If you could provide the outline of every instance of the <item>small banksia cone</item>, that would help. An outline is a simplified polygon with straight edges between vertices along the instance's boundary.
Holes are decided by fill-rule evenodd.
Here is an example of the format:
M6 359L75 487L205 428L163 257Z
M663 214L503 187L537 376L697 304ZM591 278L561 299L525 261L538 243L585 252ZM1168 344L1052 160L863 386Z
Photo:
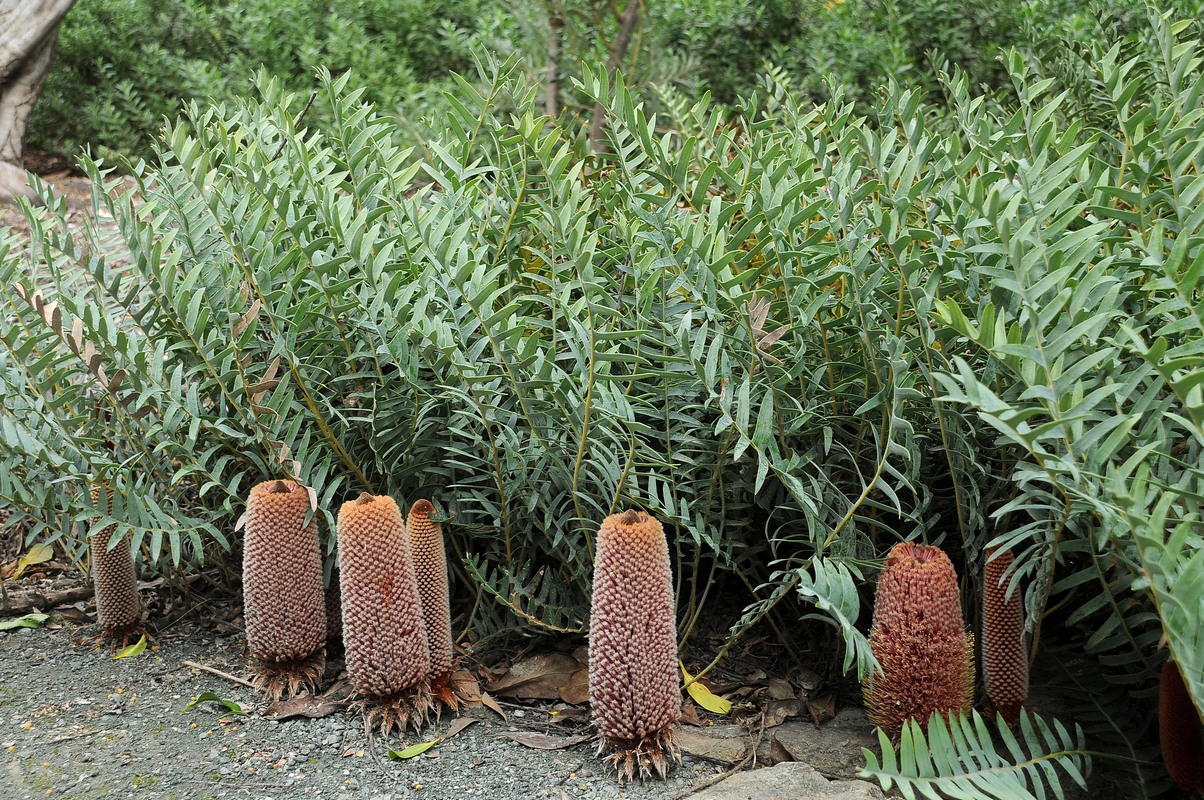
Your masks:
M90 565L93 579L98 621L104 637L123 643L141 626L141 605L137 587L136 575L129 538L124 536L111 550L108 545L116 526L107 526L89 538ZM92 504L101 509L101 491L105 496L105 509L112 511L112 497L108 486L96 486L91 489Z
M430 674L432 695L437 702L436 714L444 704L454 709L459 705L449 686L449 680L453 670L453 643L451 629L448 572L441 524L429 519L435 508L429 500L421 499L412 504L406 524L430 652Z
M605 518L599 529L594 573L589 642L589 692L593 716L600 734L599 754L609 753L606 760L616 768L621 779L646 778L654 773L665 778L671 762L682 763L675 729L681 708L680 682L677 670L675 608L667 542L660 522L643 512L631 510Z
M322 579L322 566L316 518L303 525L310 508L309 491L294 481L274 480L255 485L249 493L245 521L243 572L244 615L249 650L256 661L253 671L255 684L273 699L320 685L325 663L326 615Z
M428 640L408 539L399 509L392 497L363 494L358 499L343 504L338 517L338 547L340 559L344 647L350 683L361 696L368 727L379 727L384 734L412 723L416 729L425 723L431 704L429 683L430 663Z
M1010 726L1018 725L1021 709L1028 694L1028 658L1024 640L1024 627L1022 594L1017 586L1010 599L1006 597L1008 580L1005 574L1014 561L1010 550L997 551L988 549L983 576L982 659L985 690L990 703Z
M871 648L883 671L867 679L864 689L870 720L885 731L897 735L907 719L914 719L925 726L932 713L968 712L971 706L974 681L972 640L964 628L957 577L952 564L940 548L914 543L900 543L890 550L878 581L870 638Z
M1187 689L1177 664L1168 659L1164 664L1161 675L1159 701L1159 722L1160 742L1164 763L1169 774L1176 786L1192 794L1204 794L1204 725Z

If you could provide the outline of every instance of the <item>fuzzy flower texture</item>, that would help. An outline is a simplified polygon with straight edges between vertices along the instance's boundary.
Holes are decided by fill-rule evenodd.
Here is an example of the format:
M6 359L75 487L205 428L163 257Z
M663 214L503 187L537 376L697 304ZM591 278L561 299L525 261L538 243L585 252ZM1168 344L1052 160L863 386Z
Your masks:
M632 510L606 518L599 529L593 587L589 650L589 687L593 716L601 736L599 753L609 752L608 761L616 767L621 778L666 776L671 761L681 763L674 725L680 715L680 683L677 670L675 612L668 547L661 524L646 513Z
M883 670L866 681L865 695L871 721L884 730L897 735L908 718L926 725L932 713L968 712L972 701L974 681L972 640L965 631L956 572L947 556L937 547L903 542L891 549L878 582L870 639L871 648Z

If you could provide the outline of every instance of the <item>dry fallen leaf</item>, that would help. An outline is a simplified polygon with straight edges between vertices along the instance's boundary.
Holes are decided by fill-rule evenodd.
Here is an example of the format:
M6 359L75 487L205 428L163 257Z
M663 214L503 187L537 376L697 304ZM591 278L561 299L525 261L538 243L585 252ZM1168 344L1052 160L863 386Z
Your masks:
M582 668L573 673L567 683L560 688L560 697L564 702L575 705L586 703L589 699L589 689L588 668Z
M811 716L816 728L819 728L822 723L834 717L836 712L836 695L832 692L813 699L809 697L806 701L807 710Z
M796 760L794 756L777 738L776 733L771 737L770 746L770 765Z
M462 717L455 720L444 735L439 738L444 741L457 735L471 725L479 720L469 717Z
M475 705L481 701L480 695L481 691L478 681L468 669L460 669L453 673L449 681L449 685L453 693L468 706Z
M693 702L686 702L682 708L679 720L682 724L703 727L709 725L709 721L704 719L699 715L697 707Z
M580 669L582 665L571 656L561 653L546 653L523 659L513 664L507 672L486 688L496 696L506 696L524 699L543 699L556 700L561 699L560 689L568 683L574 672Z
M530 748L544 750L553 750L567 748L591 740L591 735L568 736L570 737L554 736L531 732L505 732L500 735Z
M764 727L775 727L783 723L786 719L799 715L802 711L802 703L798 700L793 698L788 700L770 700L766 705L764 711Z
M334 702L321 695L299 695L286 700L272 702L262 714L269 719L280 721L298 717L315 718L323 718L346 708L348 704L344 702Z
M788 681L780 678L771 678L768 682L767 694L769 699L779 701L795 699L796 695L794 690Z
M487 692L482 692L480 695L480 702L486 707L492 710L502 717L503 720L507 720L507 715L494 698Z

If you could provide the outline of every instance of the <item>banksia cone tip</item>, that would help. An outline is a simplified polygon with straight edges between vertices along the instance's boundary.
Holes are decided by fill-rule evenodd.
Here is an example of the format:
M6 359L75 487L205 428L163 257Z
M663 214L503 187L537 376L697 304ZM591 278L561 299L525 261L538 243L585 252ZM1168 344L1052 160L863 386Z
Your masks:
M292 481L272 480L257 485L250 490L245 519L243 573L244 615L249 650L255 659L254 678L255 684L274 699L320 684L325 664L326 617L322 578L322 566L316 519L302 526L310 507L309 491Z
M448 705L454 709L458 704L448 685L453 666L453 643L451 631L448 573L441 523L431 521L430 516L435 510L431 501L422 499L413 503L406 524L430 652L430 673L433 697L440 703Z
M985 690L990 703L1009 725L1014 726L1019 722L1020 710L1027 698L1028 688L1028 658L1025 646L1022 594L1017 586L1010 599L1006 598L1008 579L1005 574L1013 562L1011 550L988 550L983 577L982 659Z
M136 577L129 536L124 537L111 549L107 548L115 526L107 526L89 538L90 559L98 619L104 637L125 642L139 627L141 619L141 605L137 589ZM101 508L101 492L105 492L105 509L112 511L112 498L108 486L91 488L91 499L95 508Z
M883 671L866 680L865 697L870 720L884 730L896 735L908 718L926 725L932 713L969 712L974 684L972 641L964 629L957 578L952 563L939 548L913 543L900 543L889 552L877 586L870 638L871 648Z
M594 573L589 645L589 691L593 716L600 733L599 754L611 750L607 759L625 779L650 777L654 770L661 778L667 774L670 760L681 763L675 728L681 705L673 589L667 543L661 524L646 513L631 510L605 518L599 529Z
M384 733L412 722L417 729L425 722L430 706L428 640L407 535L397 504L389 497L363 494L358 499L343 504L338 517L338 546L340 558L344 646L349 677L354 688L365 697L363 703L370 727L378 725Z
M1159 708L1160 743L1165 766L1174 783L1180 788L1191 793L1204 794L1204 726L1184 682L1177 664L1168 659L1163 666L1160 685Z

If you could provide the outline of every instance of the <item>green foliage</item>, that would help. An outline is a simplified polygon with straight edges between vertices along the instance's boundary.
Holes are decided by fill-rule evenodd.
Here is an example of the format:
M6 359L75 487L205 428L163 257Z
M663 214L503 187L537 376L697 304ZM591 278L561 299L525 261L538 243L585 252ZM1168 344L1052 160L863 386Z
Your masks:
M945 546L972 575L989 542L1013 549L1036 644L1074 645L1079 659L1067 679L1087 684L1084 732L1147 797L1158 791L1141 725L1103 703L1152 694L1164 635L1198 706L1204 706L1201 498L1204 494L1204 209L1204 46L1193 24L1154 16L1137 29L1063 47L1085 66L1009 51L1005 91L983 95L964 71L944 77L942 105L923 87L888 86L875 106L835 96L818 107L779 69L737 110L668 92L656 117L623 78L585 68L572 91L610 111L608 155L583 157L572 121L545 118L520 56L479 64L479 81L457 79L443 120L417 149L402 147L396 121L375 111L345 75L320 82L330 123L317 130L301 122L309 96L264 77L254 98L189 109L166 133L155 165L137 165L132 189L91 163L98 221L81 236L68 230L65 205L29 211L33 241L0 240L0 279L9 287L0 321L0 500L27 510L37 535L79 549L84 528L117 524L154 563L190 568L224 550L247 488L266 477L296 477L317 490L328 548L338 503L363 491L435 498L448 510L461 592L476 593L470 633L483 639L521 623L529 633L584 628L595 525L606 513L636 505L658 515L671 535L683 639L692 636L718 582L747 594L729 641L764 619L787 631L815 616L842 633L844 667L863 677L875 666L862 631L864 578L891 544L910 537ZM1053 764L1085 772L1080 738L1038 722L995 747L977 717L901 744L901 761L880 771L916 791L999 797L1005 787L1055 787ZM105 479L117 491L112 512L91 507L86 488ZM933 747L941 777L921 774L923 746Z
M1059 769L1085 790L1090 765L1081 730L1073 734L1057 721L1051 726L1040 717L1023 710L1017 737L1002 720L992 728L976 710L969 715L955 714L948 720L935 713L924 728L913 719L904 726L897 750L885 733L879 732L882 759L881 766L873 752L863 749L867 764L860 776L879 780L885 792L895 788L908 800L920 796L937 800L942 798L1015 800L1023 798L1065 797ZM998 734L1000 746L992 740L992 731Z

